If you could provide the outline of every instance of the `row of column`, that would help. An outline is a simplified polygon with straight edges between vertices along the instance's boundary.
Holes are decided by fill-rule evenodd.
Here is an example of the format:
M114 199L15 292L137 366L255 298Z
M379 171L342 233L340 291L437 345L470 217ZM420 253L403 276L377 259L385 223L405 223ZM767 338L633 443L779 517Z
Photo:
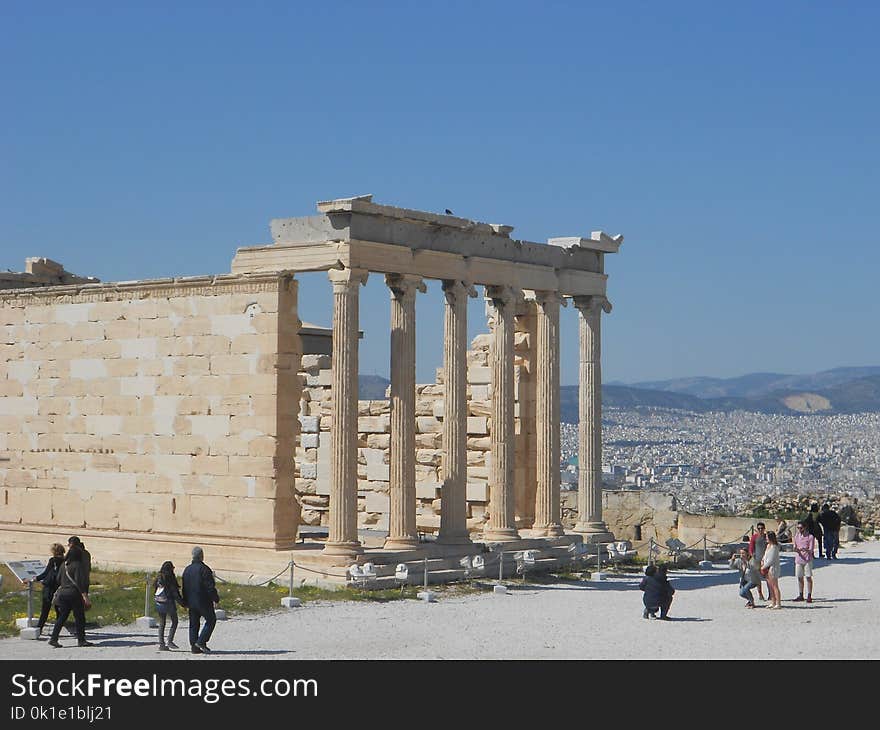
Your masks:
M332 344L332 408L330 483L330 530L324 553L331 555L354 555L362 551L357 535L358 288L367 281L368 271L347 269L329 271L334 293ZM391 429L389 534L384 547L398 551L418 548L415 483L415 296L426 288L420 277L409 275L385 275L391 295ZM477 295L470 283L445 280L444 357L443 481L441 488L441 522L437 542L453 545L469 543L466 507L467 431L467 297ZM520 538L515 522L514 316L523 292L510 287L489 287L485 288L493 319L491 356L492 378L492 407L490 493L490 518L483 534L484 542L508 541ZM562 535L560 492L559 308L562 301L557 291L534 293L537 315L536 368L537 480L536 514L533 534ZM604 296L574 297L579 314L580 346L579 395L579 521L575 529L589 539L610 539L601 517L601 431L600 312L611 308Z

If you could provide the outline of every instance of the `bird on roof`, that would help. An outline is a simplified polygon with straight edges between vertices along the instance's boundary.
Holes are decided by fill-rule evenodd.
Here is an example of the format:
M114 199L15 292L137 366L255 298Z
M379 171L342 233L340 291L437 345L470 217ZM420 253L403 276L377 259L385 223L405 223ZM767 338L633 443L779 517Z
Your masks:
M445 210L445 214L448 215L454 215L452 211L450 209L446 208Z

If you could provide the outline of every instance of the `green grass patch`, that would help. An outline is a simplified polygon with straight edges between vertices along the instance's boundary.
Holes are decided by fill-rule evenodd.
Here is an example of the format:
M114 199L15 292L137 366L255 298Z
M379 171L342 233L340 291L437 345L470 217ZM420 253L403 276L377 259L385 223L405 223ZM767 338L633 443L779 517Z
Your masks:
M93 569L91 577L90 597L93 607L87 612L87 621L100 625L129 624L144 613L145 601L145 574ZM290 593L287 586L274 583L264 586L253 586L222 582L218 580L217 585L221 607L231 616L264 612L281 609L280 599ZM386 602L398 600L416 599L421 586L409 586L370 591L347 587L334 590L309 585L294 589L294 595L304 603L319 601L341 601ZM18 635L14 619L27 617L27 597L25 589L5 565L0 565L0 575L4 576L0 590L0 636ZM438 586L431 585L431 589L442 596L451 597L481 592L485 589L476 584L464 582ZM34 616L39 616L43 587L35 584L33 603ZM150 603L151 615L155 615L155 607ZM54 609L50 615L50 624L54 619Z

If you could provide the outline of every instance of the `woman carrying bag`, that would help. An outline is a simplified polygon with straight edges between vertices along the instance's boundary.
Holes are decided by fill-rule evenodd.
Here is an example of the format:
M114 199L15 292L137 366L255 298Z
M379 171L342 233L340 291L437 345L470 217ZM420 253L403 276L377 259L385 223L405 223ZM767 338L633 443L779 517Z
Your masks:
M57 610L57 618L48 644L56 648L62 647L58 640L61 629L71 612L73 611L78 647L95 646L85 638L85 610L91 607L88 595L90 580L90 564L84 557L82 549L77 545L72 545L68 551L66 559L59 569L60 585L53 597L53 603Z
M174 564L170 561L166 561L162 565L154 582L155 604L158 616L159 651L167 651L180 648L173 641L178 624L177 603L185 607L174 571ZM165 638L165 632L166 620L170 615L171 621L167 644Z

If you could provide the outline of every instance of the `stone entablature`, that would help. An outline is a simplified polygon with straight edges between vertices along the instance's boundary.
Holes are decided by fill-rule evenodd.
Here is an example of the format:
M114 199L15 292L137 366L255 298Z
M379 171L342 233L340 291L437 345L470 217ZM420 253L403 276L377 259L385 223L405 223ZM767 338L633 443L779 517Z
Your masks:
M550 239L549 245L510 239L511 226L481 223L454 217L374 204L369 196L318 203L321 216L272 220L273 245L239 248L232 264L233 273L251 273L269 271L316 271L340 267L383 273L416 275L426 278L558 292L570 296L605 295L607 277L604 273L604 254L618 250L623 237L610 237L602 232L594 232L591 238Z
M25 262L25 272L0 272L0 290L10 289L93 283L98 283L99 279L92 277L81 277L66 271L63 265L45 257L28 257Z
M97 539L116 536L189 545L199 542L277 549L294 545L300 509L294 498L292 457L297 429L299 344L295 281L289 277L228 275L106 284L91 284L0 292L0 453L11 459L1 464L0 532L7 550L41 555L59 533L77 533Z

